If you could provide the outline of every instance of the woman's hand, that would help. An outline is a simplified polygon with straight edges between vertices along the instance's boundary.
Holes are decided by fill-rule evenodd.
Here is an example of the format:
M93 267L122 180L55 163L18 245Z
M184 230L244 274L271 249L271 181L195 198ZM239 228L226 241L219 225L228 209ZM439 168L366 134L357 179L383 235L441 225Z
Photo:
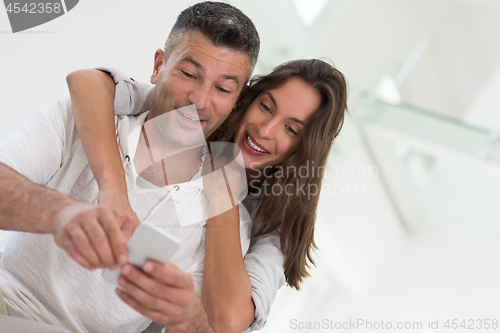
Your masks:
M251 324L255 316L255 308L251 297L252 287L243 261L239 225L239 201L243 192L246 196L247 187L245 169L232 156L232 146L227 147L231 149L230 154L222 154L212 149L206 157L203 172L204 176L204 190L209 202L209 219L207 220L204 269L203 276L203 301L210 323L216 332L242 332Z
M133 231L139 224L137 217L131 208L128 200L125 173L117 142L114 113L115 83L110 75L102 71L89 69L75 71L67 76L68 87L70 92L72 108L77 129L83 145L92 171L99 187L98 203L111 210L126 240L128 239Z
M204 192L209 202L209 218L220 214L234 208L239 204L242 194L246 195L248 191L247 186L245 169L234 159L226 156L218 156L218 154L209 152L205 160L203 168Z
M128 240L135 229L139 226L140 222L136 214L131 207L128 198L126 184L124 189L119 190L120 187L104 188L99 191L98 199L98 203L110 209L114 215L125 239Z

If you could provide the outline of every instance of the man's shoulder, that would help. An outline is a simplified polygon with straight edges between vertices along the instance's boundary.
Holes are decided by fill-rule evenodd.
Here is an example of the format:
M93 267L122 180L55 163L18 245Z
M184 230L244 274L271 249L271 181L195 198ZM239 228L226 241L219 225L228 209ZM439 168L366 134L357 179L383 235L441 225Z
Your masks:
M69 97L61 98L38 110L37 114L38 114L45 119L52 122L62 124L74 124L74 120L71 105L71 101Z

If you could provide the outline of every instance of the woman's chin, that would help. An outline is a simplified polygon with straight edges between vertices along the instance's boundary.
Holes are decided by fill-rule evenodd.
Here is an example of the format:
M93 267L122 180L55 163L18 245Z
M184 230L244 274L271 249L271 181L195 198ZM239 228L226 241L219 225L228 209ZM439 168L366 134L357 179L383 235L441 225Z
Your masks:
M242 155L244 163L245 169L262 169L262 168L265 163L264 159L260 156L255 156L251 154L250 154L246 151L242 150Z
M261 163L255 161L252 157L245 154L243 154L244 168L247 169L258 169Z

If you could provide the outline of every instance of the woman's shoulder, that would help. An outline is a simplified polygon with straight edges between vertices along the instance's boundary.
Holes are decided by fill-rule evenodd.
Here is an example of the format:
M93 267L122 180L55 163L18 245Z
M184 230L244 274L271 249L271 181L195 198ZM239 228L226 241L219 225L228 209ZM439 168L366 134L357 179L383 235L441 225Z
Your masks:
M242 203L244 206L248 211L252 217L253 218L257 209L259 202L259 200L260 196L254 194L248 193L248 194L244 199L242 202Z

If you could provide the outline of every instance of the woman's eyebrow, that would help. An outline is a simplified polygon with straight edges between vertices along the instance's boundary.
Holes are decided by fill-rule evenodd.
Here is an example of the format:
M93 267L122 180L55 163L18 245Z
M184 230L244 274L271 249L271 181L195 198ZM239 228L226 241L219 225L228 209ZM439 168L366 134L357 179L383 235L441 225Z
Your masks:
M277 109L277 104L274 97L273 96L270 92L266 92L267 96L268 95L272 102L275 106ZM293 121L302 125L305 126L305 123L302 121L294 117L289 118Z
M270 92L266 92L266 93L269 97L273 103L276 108L277 108L277 104L273 96Z
M293 117L289 119L291 119L291 120L300 124L304 126L305 126L305 123L302 121L296 118Z

